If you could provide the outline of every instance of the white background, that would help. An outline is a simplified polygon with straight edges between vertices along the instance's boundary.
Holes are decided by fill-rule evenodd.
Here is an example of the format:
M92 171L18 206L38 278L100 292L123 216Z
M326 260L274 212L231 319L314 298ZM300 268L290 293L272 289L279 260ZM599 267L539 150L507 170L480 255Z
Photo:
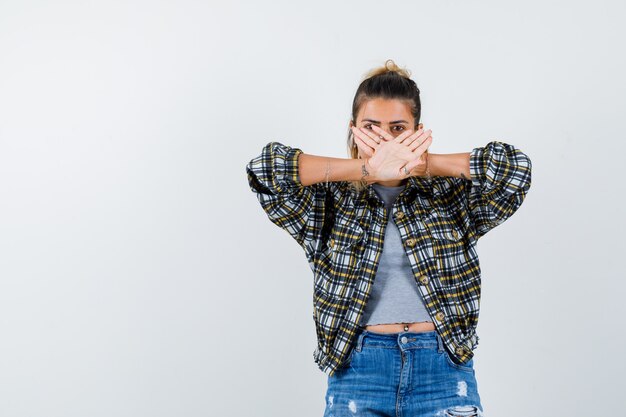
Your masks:
M353 95L365 72L389 59L410 70L422 93L424 126L433 130L432 153L467 152L494 139L513 144L529 155L533 164L532 188L518 212L479 241L483 289L475 369L486 417L617 415L622 408L624 364L624 172L620 169L626 152L623 118L626 102L625 7L621 1L468 1L224 2L188 1L3 1L0 5L0 413L3 417L198 416L322 416L327 377L314 364L315 333L312 315L312 274L301 249L286 233L270 223L247 184L245 164L274 139L316 155L346 157L345 144Z

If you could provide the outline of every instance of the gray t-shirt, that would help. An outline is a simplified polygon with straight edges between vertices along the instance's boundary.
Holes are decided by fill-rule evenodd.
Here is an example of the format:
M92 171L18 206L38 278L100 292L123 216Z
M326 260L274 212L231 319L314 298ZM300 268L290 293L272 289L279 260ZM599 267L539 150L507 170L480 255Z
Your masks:
M392 217L391 209L394 202L405 186L386 186L376 183L371 185L384 202L389 214L383 245L383 250L371 293L360 322L361 326L377 324L432 321L424 305L422 296L414 277L409 261L402 244L399 231Z

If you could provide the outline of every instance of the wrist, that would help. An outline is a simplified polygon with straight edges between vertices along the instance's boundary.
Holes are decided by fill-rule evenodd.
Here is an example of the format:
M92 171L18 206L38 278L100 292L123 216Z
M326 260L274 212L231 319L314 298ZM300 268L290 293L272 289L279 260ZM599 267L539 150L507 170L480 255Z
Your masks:
M432 180L432 175L430 170L429 161L429 154L426 150L425 154L424 152L426 164L425 173L425 177L430 180L431 178Z
M361 180L364 181L369 182L373 182L377 181L375 174L376 172L374 168L372 166L370 162L371 157L369 157L362 160L364 161L361 166L362 170L361 175Z

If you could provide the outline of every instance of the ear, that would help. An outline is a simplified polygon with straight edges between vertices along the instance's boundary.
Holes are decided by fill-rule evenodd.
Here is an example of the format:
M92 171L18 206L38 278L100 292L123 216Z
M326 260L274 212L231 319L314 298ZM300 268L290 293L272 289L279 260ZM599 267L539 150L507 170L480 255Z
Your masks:
M418 130L423 128L423 124L421 123L419 123L418 126Z

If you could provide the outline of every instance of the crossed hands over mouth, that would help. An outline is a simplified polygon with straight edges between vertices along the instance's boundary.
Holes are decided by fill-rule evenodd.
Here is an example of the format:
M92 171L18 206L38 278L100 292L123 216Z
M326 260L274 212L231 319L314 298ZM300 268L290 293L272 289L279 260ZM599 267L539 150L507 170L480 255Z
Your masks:
M402 179L412 176L426 176L426 161L428 148L432 141L432 129L425 130L421 127L418 131L406 130L396 137L394 137L382 128L372 124L372 130L355 127L351 127L354 137L354 141L362 158L366 159L366 163L370 171L371 177L378 181Z

